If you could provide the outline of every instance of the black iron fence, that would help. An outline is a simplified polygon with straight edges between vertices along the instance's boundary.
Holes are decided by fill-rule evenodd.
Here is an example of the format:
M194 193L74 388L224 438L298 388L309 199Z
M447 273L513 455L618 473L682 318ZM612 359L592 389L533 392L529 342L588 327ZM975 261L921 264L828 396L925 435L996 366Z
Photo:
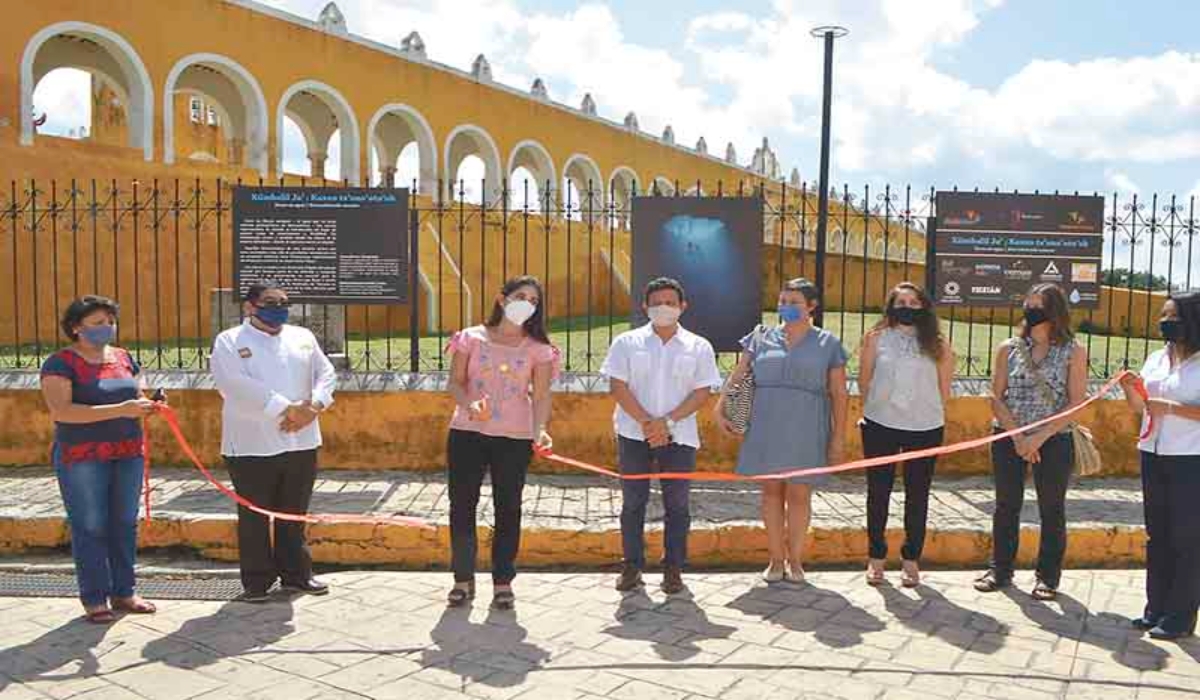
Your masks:
M371 306L302 307L297 312L354 371L435 371L447 368L443 349L450 333L484 320L504 279L517 274L535 274L544 281L552 338L563 351L568 371L596 371L611 340L628 327L630 305L640 303L638 290L631 288L631 202L637 196L755 196L764 202L763 303L767 319L781 281L825 269L825 326L838 334L851 352L877 320L887 290L899 281L925 279L925 223L934 213L933 189L844 187L833 193L825 250L816 249L817 192L807 186L656 182L643 192L636 183L505 183L459 183L415 196L412 236L417 244L417 309ZM8 298L0 303L0 369L33 369L63 341L56 322L71 298L91 292L110 296L123 303L118 337L148 369L204 371L213 335L239 320L239 307L232 299L232 234L231 188L240 181L171 180L165 181L12 181L0 196L0 277ZM1089 348L1093 374L1102 377L1127 364L1136 366L1156 346L1157 312L1167 291L1192 288L1197 226L1194 198L1124 196L1109 196L1105 226L1105 287L1098 309L1076 317L1081 342ZM943 328L956 350L960 377L987 377L992 347L1011 334L1018 309L942 309Z

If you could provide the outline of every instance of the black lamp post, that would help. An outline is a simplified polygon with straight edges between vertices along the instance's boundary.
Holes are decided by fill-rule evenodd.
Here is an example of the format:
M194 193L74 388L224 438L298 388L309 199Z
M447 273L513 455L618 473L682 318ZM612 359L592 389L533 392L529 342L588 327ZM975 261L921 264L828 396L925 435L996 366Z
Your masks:
M848 34L850 30L839 26L823 26L812 29L810 35L824 40L824 71L821 148L820 153L819 194L817 230L816 273L814 281L824 300L828 210L829 200L829 179L833 61L834 40ZM814 321L818 326L823 325L824 301L817 311Z

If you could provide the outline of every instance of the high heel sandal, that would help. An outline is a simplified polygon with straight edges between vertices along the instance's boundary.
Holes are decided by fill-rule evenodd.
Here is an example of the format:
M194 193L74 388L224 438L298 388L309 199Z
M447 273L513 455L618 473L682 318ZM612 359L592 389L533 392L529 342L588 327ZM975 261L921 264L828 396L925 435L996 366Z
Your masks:
M771 562L761 575L762 579L768 584L780 582L785 578L786 566L782 564L776 565L778 562Z
M917 562L912 560L902 560L901 585L906 588L915 588L920 585L921 577Z
M879 586L886 583L885 566L885 560L881 559L870 559L865 576L866 583L871 586Z
M452 608L462 607L475 598L475 588L474 583L469 583L465 588L458 585L451 589L447 596L447 607Z
M806 576L804 571L801 565L788 562L785 565L784 581L795 584L800 584L805 582Z

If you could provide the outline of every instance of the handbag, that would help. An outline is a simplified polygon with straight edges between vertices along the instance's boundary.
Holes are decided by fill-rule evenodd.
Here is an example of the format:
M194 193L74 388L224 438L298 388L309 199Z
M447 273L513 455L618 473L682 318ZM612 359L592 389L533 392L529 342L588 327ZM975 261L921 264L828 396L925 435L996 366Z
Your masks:
M736 433L743 434L747 431L755 393L755 383L753 373L753 364L752 360L741 380L727 386L725 390L725 399L723 405L723 415ZM764 326L760 325L755 328L752 344L755 348L762 338Z
M1090 430L1076 422L1068 424L1068 430L1072 440L1074 451L1074 461L1077 472L1081 475L1086 476L1098 474L1102 468L1102 459ZM1044 400L1051 405L1055 403L1053 391L1040 369L1035 365L1023 339L1017 338L1017 347L1022 359L1037 381Z

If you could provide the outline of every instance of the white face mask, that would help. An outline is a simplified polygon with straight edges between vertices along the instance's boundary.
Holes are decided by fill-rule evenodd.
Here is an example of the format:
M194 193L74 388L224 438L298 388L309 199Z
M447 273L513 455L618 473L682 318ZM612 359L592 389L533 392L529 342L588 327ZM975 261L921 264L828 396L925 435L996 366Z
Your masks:
M678 320L682 312L680 308L667 305L659 305L648 308L647 314L650 320L653 325L659 327L669 327L675 324Z
M516 325L521 326L536 313L536 306L527 300L521 299L510 300L504 308L505 317L511 322Z

